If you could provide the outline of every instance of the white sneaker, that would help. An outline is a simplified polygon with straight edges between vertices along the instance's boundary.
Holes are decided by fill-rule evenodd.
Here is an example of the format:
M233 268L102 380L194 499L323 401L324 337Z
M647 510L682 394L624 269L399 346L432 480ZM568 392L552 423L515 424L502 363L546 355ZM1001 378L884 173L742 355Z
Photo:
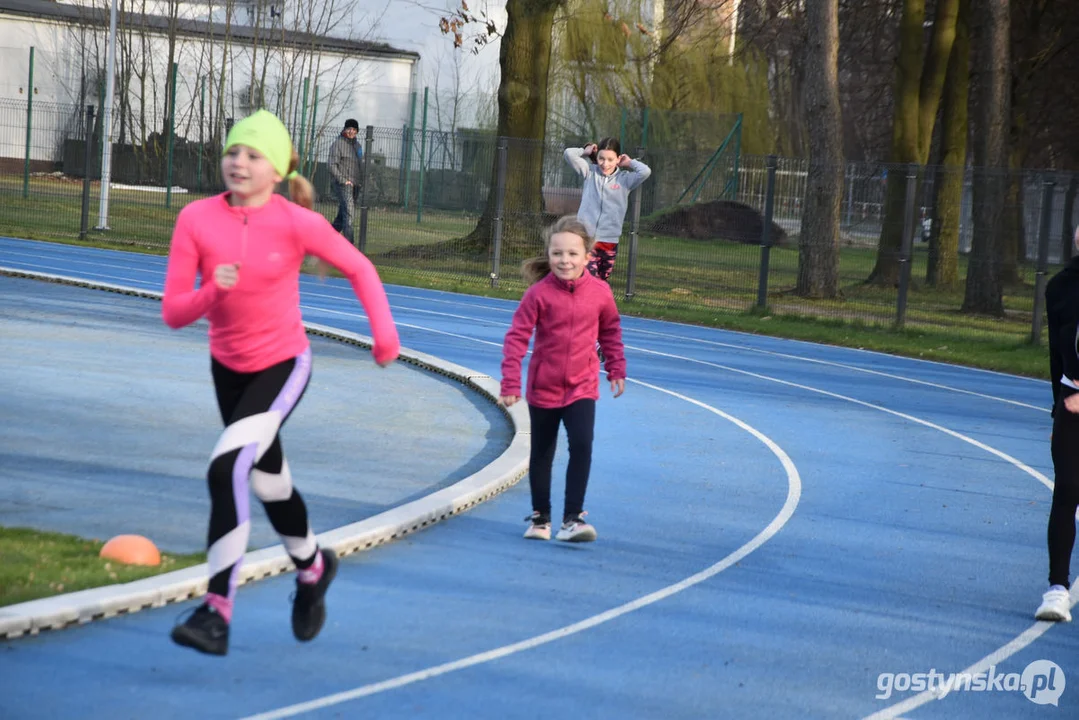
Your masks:
M1070 611L1070 595L1068 589L1058 585L1054 585L1044 594L1042 602L1035 614L1036 620L1059 622L1070 622L1072 618Z
M549 540L551 536L551 524L549 516L544 515L538 512L534 512L524 519L530 523L524 534L524 539Z
M584 516L588 514L582 511L579 515L568 517L563 523L556 536L556 540L567 542L590 542L596 540L597 536L595 528L583 520Z

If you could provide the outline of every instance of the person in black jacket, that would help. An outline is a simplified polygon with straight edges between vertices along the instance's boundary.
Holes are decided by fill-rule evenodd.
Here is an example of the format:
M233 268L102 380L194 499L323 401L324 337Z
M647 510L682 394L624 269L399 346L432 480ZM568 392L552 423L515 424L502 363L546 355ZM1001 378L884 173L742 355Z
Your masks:
M345 122L344 129L331 145L327 165L331 178L331 188L338 203L338 212L331 225L350 242L354 244L353 221L356 201L362 186L362 168L363 146L357 139L359 125L357 120L349 118Z
M1070 561L1076 537L1076 512L1079 505L1079 346L1079 253L1048 282L1045 293L1047 313L1051 379L1053 396L1051 450L1055 476L1052 503L1048 522L1049 578L1050 587L1035 614L1037 620L1067 622L1071 620L1070 575ZM1074 236L1075 247L1079 252L1079 227Z

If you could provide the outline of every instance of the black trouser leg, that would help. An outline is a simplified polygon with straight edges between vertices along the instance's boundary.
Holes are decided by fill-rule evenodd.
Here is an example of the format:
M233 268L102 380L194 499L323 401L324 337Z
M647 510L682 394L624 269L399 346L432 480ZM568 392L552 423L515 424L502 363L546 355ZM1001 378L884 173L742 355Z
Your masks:
M531 440L529 478L533 511L547 515L551 514L551 478L553 461L557 443L557 436L562 414L562 408L547 409L530 406L529 411L531 426Z
M1051 585L1060 585L1070 588L1070 562L1076 536L1076 511L1079 506L1079 415L1069 412L1060 401L1055 409L1051 448L1055 474L1053 496L1048 525L1048 541L1050 568L1049 581Z
M569 459L566 478L564 517L579 515L582 511L589 478L592 454L595 412L595 400L585 399L575 402L564 409L562 419L567 431L569 451Z

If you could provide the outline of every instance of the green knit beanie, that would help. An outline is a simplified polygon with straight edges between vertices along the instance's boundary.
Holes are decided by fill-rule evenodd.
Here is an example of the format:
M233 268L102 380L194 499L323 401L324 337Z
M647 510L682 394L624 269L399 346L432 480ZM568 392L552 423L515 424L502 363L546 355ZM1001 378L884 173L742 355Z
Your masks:
M261 109L235 124L228 133L224 150L226 153L233 145L243 145L253 148L265 156L282 178L291 177L289 170L292 152L292 144L288 130L277 116L267 110Z

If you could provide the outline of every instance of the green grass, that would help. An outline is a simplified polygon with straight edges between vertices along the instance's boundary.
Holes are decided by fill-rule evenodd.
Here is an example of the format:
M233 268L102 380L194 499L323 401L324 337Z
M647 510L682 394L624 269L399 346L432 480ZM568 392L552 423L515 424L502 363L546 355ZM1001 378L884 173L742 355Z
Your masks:
M104 542L97 540L90 540L64 534L45 532L24 528L0 528L0 547L3 551L0 566L0 607L60 594L118 583L124 583L199 564L205 561L205 554L177 555L162 553L161 565L156 567L130 566L102 559L99 554Z

